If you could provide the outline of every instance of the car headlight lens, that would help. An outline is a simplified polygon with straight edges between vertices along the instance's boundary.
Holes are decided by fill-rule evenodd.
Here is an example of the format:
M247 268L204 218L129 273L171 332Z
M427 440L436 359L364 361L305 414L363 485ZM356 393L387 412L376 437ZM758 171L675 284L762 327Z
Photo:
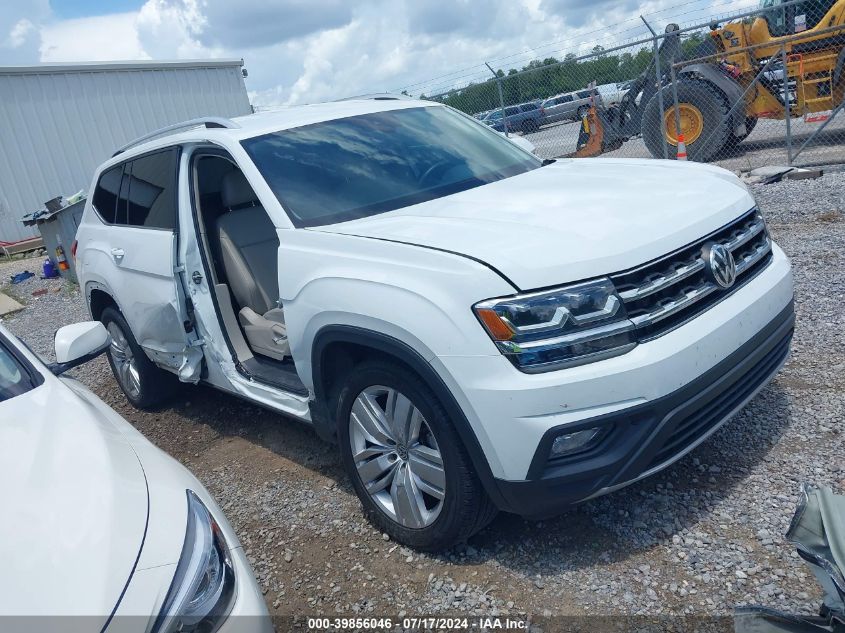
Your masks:
M474 311L499 349L521 370L534 373L578 365L625 353L636 345L634 326L627 318L624 306L610 279L600 279L546 291L488 300L475 305Z
M210 633L215 630L232 605L235 591L234 570L229 550L219 526L197 495L188 489L188 520L183 550L171 585L160 613L152 629L153 633Z

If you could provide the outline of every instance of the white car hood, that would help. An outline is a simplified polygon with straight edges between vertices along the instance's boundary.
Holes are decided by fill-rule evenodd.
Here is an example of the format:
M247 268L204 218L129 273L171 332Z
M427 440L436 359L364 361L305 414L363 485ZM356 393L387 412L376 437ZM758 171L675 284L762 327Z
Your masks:
M115 608L131 574L143 542L148 512L148 499L144 473L134 451L118 429L59 380L47 376L45 384L0 404L0 562L0 615L93 615L97 623L85 620L91 630L99 630Z
M738 179L724 169L675 161L595 158L591 159L562 159L552 164L520 175L452 195L372 217L321 227L316 230L395 241L459 253L487 263L507 278L520 290L534 289L622 271L673 251L723 226L753 206L753 199Z

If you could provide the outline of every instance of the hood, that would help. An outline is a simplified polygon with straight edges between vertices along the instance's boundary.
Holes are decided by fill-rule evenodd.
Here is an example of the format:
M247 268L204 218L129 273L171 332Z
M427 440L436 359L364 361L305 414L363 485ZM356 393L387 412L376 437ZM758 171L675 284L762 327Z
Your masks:
M114 609L129 578L142 545L147 518L148 500L144 474L137 456L118 429L59 380L49 375L41 386L0 404L0 506L3 518L0 522L0 559L4 568L0 576L0 614L83 615L96 617L98 624L90 630L99 630Z
M618 272L646 262L681 247L729 223L753 206L753 200L741 181L725 170L701 164L658 160L588 159L563 159L530 172L431 201L363 219L321 227L316 230L409 243L459 253L482 261L504 274L519 290L535 289Z

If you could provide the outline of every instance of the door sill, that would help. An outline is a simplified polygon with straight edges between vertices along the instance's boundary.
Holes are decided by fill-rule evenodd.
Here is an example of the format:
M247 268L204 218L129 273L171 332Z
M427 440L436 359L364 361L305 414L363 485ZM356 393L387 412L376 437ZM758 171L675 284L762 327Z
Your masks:
M252 379L261 383L298 396L308 396L309 392L298 376L292 358L288 357L282 361L256 356L240 363L243 372Z

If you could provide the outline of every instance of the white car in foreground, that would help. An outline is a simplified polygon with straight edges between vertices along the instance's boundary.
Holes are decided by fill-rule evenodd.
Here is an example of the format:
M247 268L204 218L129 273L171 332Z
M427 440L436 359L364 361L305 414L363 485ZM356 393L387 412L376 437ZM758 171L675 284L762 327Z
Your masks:
M111 339L102 324L89 322L65 326L56 333L56 364L46 365L0 325L0 509L0 610L5 630L36 630L144 631L152 633L231 631L272 631L272 626L251 569L234 532L210 494L191 473L144 438L142 434L76 380L56 376L106 351Z

